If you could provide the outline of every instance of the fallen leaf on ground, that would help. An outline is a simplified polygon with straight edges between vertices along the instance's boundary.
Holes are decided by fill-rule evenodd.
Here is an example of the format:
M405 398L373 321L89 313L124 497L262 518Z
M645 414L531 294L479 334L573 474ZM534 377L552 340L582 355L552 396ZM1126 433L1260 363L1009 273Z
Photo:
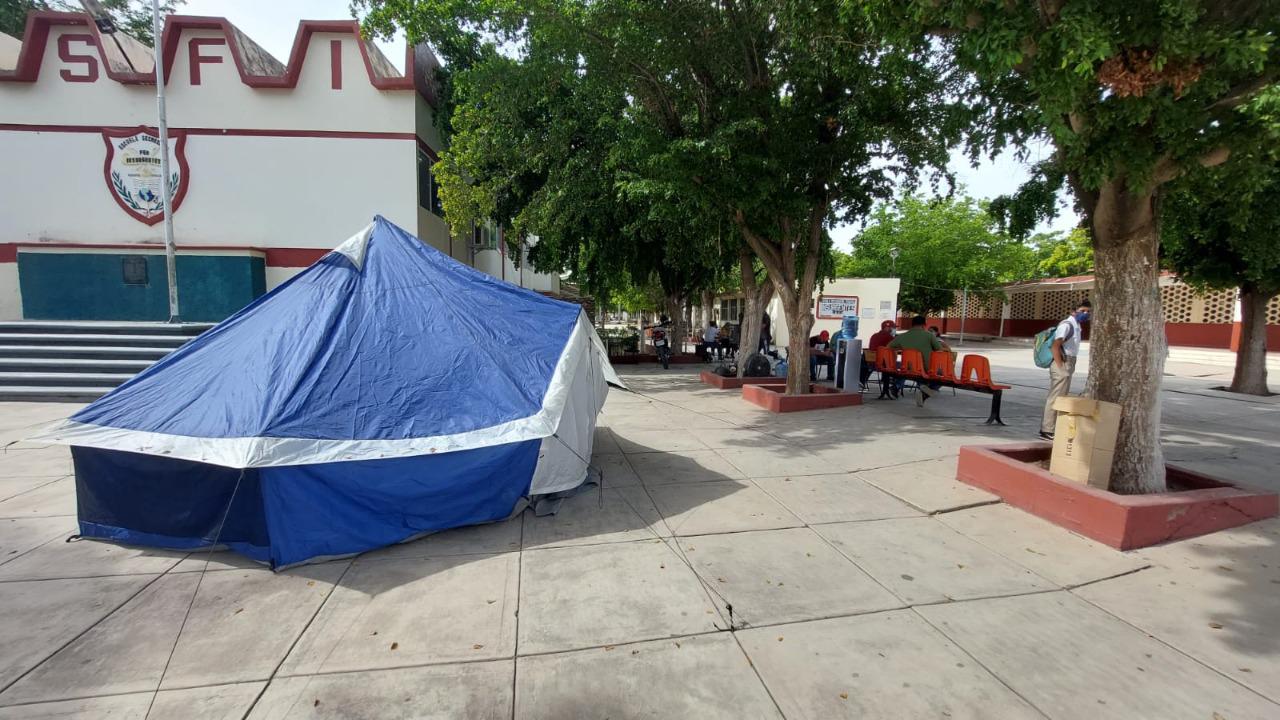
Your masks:
M316 585L314 580L310 580L312 581L308 581L307 584L308 587Z
M390 650L398 650L398 642L392 642L390 646Z
M784 639L784 637L783 636L779 636L777 639L778 642L782 642Z
M848 696L848 692L843 692L838 695L842 699L847 700Z
M244 608L238 608L232 613L234 614L238 614L242 612L243 612Z
M1219 623L1215 622L1211 622L1207 624L1209 625L1208 626L1213 629L1222 629L1223 625Z

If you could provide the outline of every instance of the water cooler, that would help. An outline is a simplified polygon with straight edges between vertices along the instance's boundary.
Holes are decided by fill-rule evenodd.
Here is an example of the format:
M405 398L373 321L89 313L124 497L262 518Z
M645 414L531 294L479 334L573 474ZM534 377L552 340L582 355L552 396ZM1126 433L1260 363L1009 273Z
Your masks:
M848 313L842 317L841 337L836 346L836 387L840 389L851 388L853 392L858 390L860 386L860 376L862 349L862 341L857 338L858 328L858 318L856 314Z

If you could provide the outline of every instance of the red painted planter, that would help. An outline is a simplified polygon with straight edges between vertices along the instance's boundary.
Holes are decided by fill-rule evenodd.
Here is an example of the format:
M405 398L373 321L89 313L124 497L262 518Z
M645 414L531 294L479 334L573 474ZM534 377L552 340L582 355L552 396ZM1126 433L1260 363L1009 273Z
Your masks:
M1234 485L1172 465L1166 466L1168 483L1179 490L1147 495L1123 495L1082 485L1053 475L1037 463L1049 460L1052 448L1049 443L1032 443L994 446L965 446L960 449L957 479L1000 496L1005 502L1063 527L1123 551L1201 535L1276 516L1280 510L1280 497L1273 493Z
M749 384L742 387L743 399L775 413L793 412L855 406L862 405L861 393L846 393L827 386L811 384L809 395L785 396L785 382L778 384Z
M659 362L657 355L652 353L638 354L632 354L610 356L610 363L613 365L627 365L645 363L653 363L655 364ZM681 364L694 364L703 363L704 361L700 356L688 353L680 355L673 355L669 362L674 365Z
M703 371L700 375L701 382L719 389L738 389L746 385L785 385L785 378L769 376L763 377L747 377L743 378L733 377L725 377L709 371Z

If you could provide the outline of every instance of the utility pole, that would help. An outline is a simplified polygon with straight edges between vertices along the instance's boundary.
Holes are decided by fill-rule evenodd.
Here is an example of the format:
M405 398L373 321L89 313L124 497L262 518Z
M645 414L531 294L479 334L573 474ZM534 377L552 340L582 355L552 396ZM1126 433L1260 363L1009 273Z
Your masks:
M153 51L158 121L158 130L161 158L161 189L168 289L169 322L174 323L180 322L176 272L176 246L173 235L172 216L172 194L167 122L165 100L165 79L160 45L163 27L158 0L151 0L153 18ZM109 35L128 62L129 56L121 42L115 35L117 29L111 16L97 0L80 0L82 6L93 19L100 32Z
M965 322L968 312L968 293L967 288L963 288L962 301L962 313L959 344L964 345L964 334Z
M161 43L163 27L158 0L152 0L154 49L153 50L156 83L156 98L161 159L161 186L164 218L163 222L168 289L169 323L180 323L180 317L176 268L176 246L173 233L172 212L172 196L168 134L165 97L165 79Z

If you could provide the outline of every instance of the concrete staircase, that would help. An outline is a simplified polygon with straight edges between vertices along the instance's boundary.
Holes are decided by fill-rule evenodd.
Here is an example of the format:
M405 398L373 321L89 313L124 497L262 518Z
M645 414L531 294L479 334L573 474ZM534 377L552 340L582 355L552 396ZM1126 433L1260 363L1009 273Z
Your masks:
M71 321L0 321L0 401L48 401L89 402L99 397L208 328L211 324L187 324Z

